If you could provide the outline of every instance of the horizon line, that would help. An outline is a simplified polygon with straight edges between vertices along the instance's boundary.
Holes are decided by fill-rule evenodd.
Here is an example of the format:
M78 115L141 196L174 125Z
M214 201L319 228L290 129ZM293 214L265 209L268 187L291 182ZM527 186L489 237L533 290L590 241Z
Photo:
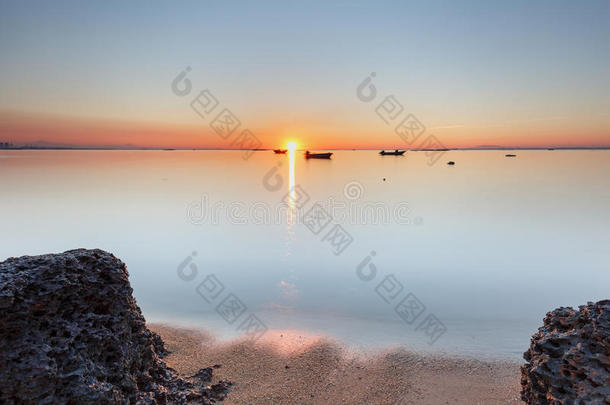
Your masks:
M327 150L340 151L367 151L390 150L420 151L483 150L610 150L610 145L604 146L586 146L541 146L537 147L529 146L504 146L482 147L466 147L444 148L397 148L393 147L383 148L322 148L296 149L296 151L304 151L308 150L317 151ZM159 147L148 147L106 146L32 146L24 145L4 148L0 148L0 151L11 150L150 150L173 151L185 151L189 150L196 151L272 151L277 148L217 148Z

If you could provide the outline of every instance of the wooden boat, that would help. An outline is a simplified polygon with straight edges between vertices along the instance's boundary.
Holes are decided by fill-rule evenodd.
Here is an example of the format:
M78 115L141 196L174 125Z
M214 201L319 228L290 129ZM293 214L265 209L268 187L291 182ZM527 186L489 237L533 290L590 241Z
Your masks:
M514 154L506 154L505 157L515 157L518 155Z
M276 154L285 154L287 153L287 149L275 149L272 151Z
M451 161L447 162L447 165L455 165L455 162L454 161Z
M306 151L305 154L305 158L310 159L310 158L323 159L330 159L333 153L328 152L326 153L311 153L308 151Z
M381 155L390 155L401 156L406 152L405 150L401 151L398 150L386 152L387 151L383 150L382 151L378 153Z

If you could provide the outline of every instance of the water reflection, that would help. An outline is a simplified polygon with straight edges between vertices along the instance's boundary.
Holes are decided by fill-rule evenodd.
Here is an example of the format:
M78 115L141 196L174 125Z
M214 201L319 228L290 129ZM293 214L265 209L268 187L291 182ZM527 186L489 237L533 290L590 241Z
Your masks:
M424 153L414 152L404 159L381 159L376 151L336 151L332 161L306 162L293 150L287 156L258 151L245 163L239 151L31 151L0 151L0 221L5 237L0 245L0 260L14 256L59 252L81 246L109 250L126 263L137 300L148 320L179 322L209 328L222 335L235 332L213 309L202 305L201 295L176 274L176 266L195 250L201 272L217 274L271 329L304 329L364 345L406 344L417 347L519 358L548 309L607 298L610 274L607 270L610 191L610 151L519 151L517 158L505 158L505 151L449 151L445 156L457 165L437 164L431 168ZM382 202L394 207L404 201L421 223L374 223L334 218L356 238L347 252L335 257L300 220L298 183L314 200L364 205ZM432 346L419 339L423 333L404 323L376 292L377 280L366 281L373 263L383 275L392 274L446 324L448 332ZM203 194L216 204L207 208L208 217L237 204L241 217L227 221L190 221L184 208L192 201L202 201ZM255 220L248 208L260 203L281 208L280 221ZM351 200L344 194L346 185L354 180L363 187L360 198ZM370 261L362 262L372 249L378 254ZM189 276L189 263L184 263L184 275Z
M295 150L291 146L288 151L289 160L288 187L287 193L288 197L287 202L286 239L286 250L284 260L286 268L285 278L279 281L278 285L280 289L280 295L283 301L280 305L284 310L291 310L293 307L292 303L297 299L300 293L295 284L296 281L295 270L289 259L294 248L295 236L295 231L293 228L296 222L297 215L296 210L295 172Z
M296 217L296 212L295 201L296 197L295 190L295 150L291 148L288 152L289 158L289 171L288 194L288 200L287 221L289 231L294 225Z

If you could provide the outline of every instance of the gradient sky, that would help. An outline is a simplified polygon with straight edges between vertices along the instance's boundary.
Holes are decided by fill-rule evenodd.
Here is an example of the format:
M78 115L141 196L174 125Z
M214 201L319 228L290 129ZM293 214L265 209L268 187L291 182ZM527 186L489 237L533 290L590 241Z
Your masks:
M81 145L125 145L165 147L229 147L231 141L219 138L188 105L200 90L207 88L228 108L263 142L263 147L277 147L294 138L301 147L317 148L404 147L403 141L375 113L375 108L386 95L394 95L396 99L447 147L470 147L480 145L528 146L610 146L610 1L520 1L324 2L162 2L0 1L0 140L24 143L42 141ZM377 99L367 104L356 98L356 87L372 72L376 72ZM170 83L187 66L191 67L192 94L182 98L172 93Z

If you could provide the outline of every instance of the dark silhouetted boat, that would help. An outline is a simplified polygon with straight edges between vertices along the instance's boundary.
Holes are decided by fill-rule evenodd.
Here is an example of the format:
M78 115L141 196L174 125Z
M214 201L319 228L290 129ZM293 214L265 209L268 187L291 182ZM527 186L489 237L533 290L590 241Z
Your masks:
M285 154L287 153L287 149L275 149L272 151L276 154Z
M447 162L447 165L455 165L455 162L454 161L451 161Z
M390 151L386 152L385 150L381 150L383 151L379 152L380 155L388 155L401 156L406 152L405 150L401 151L397 150L393 151Z
M321 159L330 159L333 153L328 152L326 153L311 153L308 151L306 151L304 156L308 159L312 158Z
M514 154L506 154L505 157L515 157L518 155Z

